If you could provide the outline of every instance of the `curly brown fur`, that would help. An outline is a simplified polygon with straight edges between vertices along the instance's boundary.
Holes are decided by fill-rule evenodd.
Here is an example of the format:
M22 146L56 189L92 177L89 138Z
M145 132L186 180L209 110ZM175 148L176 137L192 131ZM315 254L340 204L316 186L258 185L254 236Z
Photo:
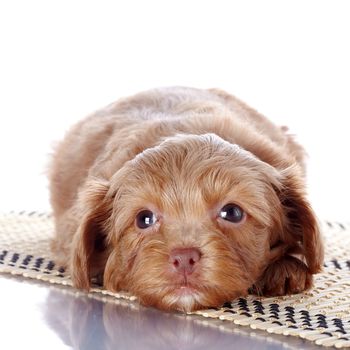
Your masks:
M104 287L112 291L125 290L137 295L143 304L162 308L188 311L220 304L227 300L246 294L250 288L267 295L276 295L301 292L312 285L312 274L319 272L323 261L323 247L316 218L306 198L305 185L304 150L286 131L285 127L278 127L234 97L222 91L185 88L166 88L152 90L118 101L75 125L55 151L50 173L51 200L56 224L56 235L52 245L57 261L69 268L75 287L89 289L93 278L103 281ZM199 259L194 267L179 271L172 258L176 249L195 251ZM223 219L218 213L228 203L233 203L243 209L245 219L235 224ZM156 223L145 229L138 227L135 221L136 215L147 208L157 217Z

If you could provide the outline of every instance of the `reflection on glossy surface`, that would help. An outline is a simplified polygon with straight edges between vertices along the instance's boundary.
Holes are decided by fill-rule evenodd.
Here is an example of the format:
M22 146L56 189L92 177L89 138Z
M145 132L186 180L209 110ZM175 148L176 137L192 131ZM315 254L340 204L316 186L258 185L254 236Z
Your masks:
M155 309L142 307L136 303L110 298L103 298L98 295L92 297L76 292L72 289L65 289L60 287L20 281L16 279L0 276L0 283L1 293L0 306L3 317L0 322L1 340L5 339L12 348L79 349L150 349L154 350L163 349L241 349L320 349L309 343L305 343L299 339L273 336L263 332L252 332L249 328L236 326L232 323L206 319L202 317L189 316L162 312ZM12 322L5 322L13 317Z
M36 284L21 282L21 278L10 278L6 275L0 275L0 345L1 349L48 349L52 350L57 349L71 349L71 346L66 346L53 330L48 327L46 322L43 318L41 305L45 302L49 293L49 289Z

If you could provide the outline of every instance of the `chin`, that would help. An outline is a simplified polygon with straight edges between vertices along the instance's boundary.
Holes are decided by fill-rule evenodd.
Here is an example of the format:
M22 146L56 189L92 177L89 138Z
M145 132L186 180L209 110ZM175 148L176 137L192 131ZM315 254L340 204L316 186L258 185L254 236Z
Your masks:
M197 310L204 307L200 302L200 295L196 292L183 292L179 293L175 292L165 296L161 302L164 306L170 310L175 310L185 312L189 312Z
M218 307L228 300L232 300L236 298L240 295L246 295L246 292L219 293L215 290L206 291L202 291L196 288L188 286L179 286L162 293L154 293L146 295L142 295L138 298L142 304L146 306L152 306L165 311L177 311L187 313L203 309L211 308L214 306Z

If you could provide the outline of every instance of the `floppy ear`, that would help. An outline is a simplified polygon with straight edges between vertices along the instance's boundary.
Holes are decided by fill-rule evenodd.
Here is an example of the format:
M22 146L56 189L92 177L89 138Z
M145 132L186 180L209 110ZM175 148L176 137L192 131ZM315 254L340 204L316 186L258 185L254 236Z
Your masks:
M309 203L306 198L302 175L294 168L289 168L282 172L282 187L278 192L285 216L283 227L282 240L290 247L290 253L300 254L302 259L306 262L308 268L308 272L312 274L319 272L322 268L324 256L324 252L322 239L316 217Z
M89 289L91 282L91 278L103 274L104 268L108 255L106 240L108 229L109 220L112 210L112 198L108 198L109 182L98 179L90 179L82 189L78 201L79 208L83 208L82 216L80 220L80 224L74 236L72 244L72 255L70 265L70 271L74 286L83 289Z

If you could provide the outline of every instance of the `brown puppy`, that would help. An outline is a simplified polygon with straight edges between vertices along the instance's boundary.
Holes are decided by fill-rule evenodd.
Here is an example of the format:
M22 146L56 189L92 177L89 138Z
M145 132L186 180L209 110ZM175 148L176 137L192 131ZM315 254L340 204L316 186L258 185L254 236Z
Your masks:
M50 174L51 186L51 199L56 225L56 235L52 246L58 262L69 268L75 287L89 289L92 279L102 280L105 288L114 291L124 290L136 295L143 304L162 308L188 311L211 306L217 306L226 301L247 293L249 288L262 295L279 295L300 292L312 286L312 274L319 272L323 261L323 247L315 216L305 197L304 178L304 150L282 128L278 127L231 95L219 90L200 90L188 88L166 88L149 91L116 102L75 125L55 152Z

